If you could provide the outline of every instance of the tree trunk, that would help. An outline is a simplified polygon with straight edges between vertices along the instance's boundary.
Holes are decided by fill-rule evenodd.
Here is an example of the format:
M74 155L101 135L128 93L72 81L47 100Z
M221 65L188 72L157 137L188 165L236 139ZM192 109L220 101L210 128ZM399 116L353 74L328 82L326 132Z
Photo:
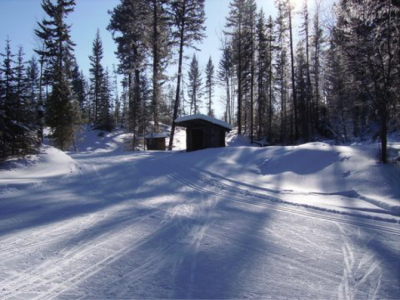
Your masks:
M381 129L380 133L381 145L381 162L385 164L387 163L387 121L388 117L387 115L388 113L386 108L386 104L382 104L381 107Z
M294 64L294 57L293 42L292 23L291 12L291 8L290 6L288 11L289 15L289 30L290 38L291 68L292 88L293 96L294 116L294 128L295 132L294 135L294 139L296 142L299 137L298 120L297 101L297 97L295 81Z
M158 115L158 108L159 88L158 84L159 72L159 67L158 69L159 64L158 45L158 38L159 34L158 29L158 19L157 0L153 0L153 98L152 105L154 125L154 132L158 132L159 128Z
M242 45L241 36L241 20L239 20L239 46L238 53L239 57L238 74L238 109L237 114L238 130L238 134L242 133L241 127L242 127L241 121L242 107L242 64L241 49Z
M184 36L185 24L183 20L181 26L182 24L180 35L179 59L178 66L178 73L177 84L175 101L174 106L173 118L171 127L171 131L169 144L168 149L171 151L173 147L173 142L176 124L175 126L175 119L177 118L179 106L180 93L180 89L182 72L183 51L184 41Z

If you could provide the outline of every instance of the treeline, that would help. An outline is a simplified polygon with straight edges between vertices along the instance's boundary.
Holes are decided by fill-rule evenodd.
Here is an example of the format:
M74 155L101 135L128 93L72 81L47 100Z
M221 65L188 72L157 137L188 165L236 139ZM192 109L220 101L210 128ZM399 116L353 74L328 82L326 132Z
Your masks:
M276 17L266 17L262 10L258 11L254 0L232 0L230 6L230 13L227 19L223 43L223 54L219 64L218 77L224 83L225 91L226 121L237 125L239 133L246 133L253 142L273 144L295 144L309 141L324 137L334 138L339 142L346 142L356 138L376 137L381 140L381 161L387 162L386 147L388 130L399 130L400 54L399 36L400 30L400 5L398 1L352 0L339 0L334 8L335 25L331 26L323 26L321 19L321 7L317 3L311 16L307 1L303 1L302 7L295 12L290 0L274 0L278 12ZM300 26L296 30L293 25L294 16L300 19Z
M74 12L75 0L42 0L42 7L46 14L35 31L41 42L35 56L26 64L22 47L15 55L11 50L11 43L7 40L0 71L0 131L1 159L33 152L42 141L44 125L50 128L50 137L54 145L64 150L74 146L76 134L82 124L89 124L98 129L111 130L116 126L125 127L132 135L132 147L137 146L140 135L149 130L158 132L161 123L172 125L170 144L171 150L175 128L174 119L181 115L199 113L201 109L211 116L215 115L213 98L216 83L223 88L224 120L237 127L239 133L249 136L252 143L285 145L305 142L327 137L342 142L369 137L379 138L382 146L381 161L386 162L387 132L399 129L400 55L399 37L400 27L400 8L398 2L387 0L378 1L339 0L335 6L334 25L329 27L321 21L321 7L317 5L310 11L306 1L295 11L289 0L275 0L277 15L273 18L257 8L255 0L231 0L229 13L221 40L222 57L215 67L210 57L203 73L196 55L192 57L189 70L182 70L187 48L195 48L205 36L205 0L123 0L110 12L110 21L108 27L117 45L116 55L121 63L110 72L103 64L103 48L99 30L95 36L90 60L89 81L85 78L74 57L74 44L70 36L70 26L65 21L68 14ZM173 63L178 70L171 78L166 69ZM300 19L300 27L294 27L293 19ZM118 75L122 76L122 92L119 88Z

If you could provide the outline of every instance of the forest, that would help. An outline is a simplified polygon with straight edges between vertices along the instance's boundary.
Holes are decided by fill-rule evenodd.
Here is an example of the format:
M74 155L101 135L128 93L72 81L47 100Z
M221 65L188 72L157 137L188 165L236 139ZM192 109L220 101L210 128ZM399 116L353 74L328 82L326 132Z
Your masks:
M75 44L70 35L71 25L65 19L74 12L75 0L42 0L41 5L46 16L33 31L40 41L34 56L26 60L23 47L13 50L11 37L5 41L1 51L0 66L0 161L37 152L43 140L44 128L49 128L49 137L54 146L62 150L74 150L77 134L83 125L89 125L93 128L108 131L120 126L132 135L131 145L134 150L144 132L159 132L161 123L171 125L169 149L172 149L176 117L188 114L197 114L201 104L209 116L215 116L214 105L216 101L223 101L225 110L222 118L253 143L263 145L294 145L322 139L334 139L338 144L367 139L380 142L379 161L388 163L387 151L388 135L400 131L400 0L337 0L332 10L331 25L323 19L319 0L312 13L305 0L296 11L291 0L274 0L278 14L272 17L257 7L255 0L231 0L221 39L221 56L218 61L209 60L203 75L195 55L191 58L189 70L184 69L184 59L189 48L196 49L205 37L205 0L123 0L109 12L110 20L107 28L112 34L117 47L118 67L111 70L104 66L102 41L99 31L93 39L92 53L88 53L91 64L89 79L85 77L74 56ZM222 99L216 99L215 86L223 87ZM293 18L300 19L300 26L294 26ZM176 71L172 75L167 72L172 68Z

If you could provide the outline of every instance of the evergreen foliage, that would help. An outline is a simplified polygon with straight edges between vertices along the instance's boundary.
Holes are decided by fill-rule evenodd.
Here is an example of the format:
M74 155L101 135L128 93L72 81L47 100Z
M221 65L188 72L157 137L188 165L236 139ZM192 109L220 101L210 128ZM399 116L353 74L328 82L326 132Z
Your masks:
M183 77L184 53L186 48L194 48L205 36L205 0L123 0L111 11L108 28L117 44L117 54L120 64L110 74L102 62L104 54L99 30L96 34L90 59L89 82L85 78L74 57L69 25L65 21L68 15L74 11L75 0L42 0L42 7L46 15L35 31L40 43L35 51L38 56L26 62L22 47L14 54L7 39L0 66L0 159L34 152L42 140L44 123L49 126L54 145L64 150L74 145L76 132L81 124L91 124L100 130L111 130L116 124L133 133L132 148L137 148L142 135L148 131L159 132L160 122L172 124L169 149L172 149L175 130L174 120L181 114L199 113L202 96L208 116L214 116L214 89L217 82L223 89L222 101L225 109L224 120L238 128L238 133L248 135L251 141L261 144L296 144L326 137L341 143L372 136L380 141L382 162L387 163L387 136L390 131L400 130L400 58L400 6L396 1L352 0L339 0L335 8L334 24L329 32L322 28L320 4L316 3L312 16L305 0L295 11L291 0L274 0L277 11L276 18L267 17L262 10L257 12L256 0L231 0L221 43L221 57L215 70L211 56L205 67L205 83L203 88L200 63L194 54L185 81ZM174 50L177 50L177 73L170 79L165 74ZM122 92L118 91L118 75L122 76ZM300 19L300 25L296 28L294 18Z
M112 32L114 40L117 44L117 56L120 61L119 69L120 73L126 76L126 86L127 106L129 109L128 128L133 133L132 144L133 150L137 145L139 132L143 132L140 127L144 128L144 124L140 124L141 114L142 113L145 99L142 98L143 92L140 88L144 85L142 81L146 66L146 59L148 54L147 39L146 34L149 27L148 24L150 10L149 2L144 0L121 0L121 3L110 12L111 19L107 29Z
M171 0L170 7L170 13L172 17L172 23L174 27L172 34L175 42L179 46L178 59L178 64L177 81L172 122L170 139L168 148L172 151L175 128L174 120L178 117L178 112L180 107L181 85L182 72L183 54L185 46L195 48L195 43L201 41L205 36L204 34L205 28L204 24L205 20L205 9L204 11L205 0Z
M199 114L200 112L201 98L203 93L202 90L202 81L201 70L200 72L198 61L194 54L191 62L188 73L188 88L187 92L190 100L190 109L189 114Z
M210 57L205 70L205 85L206 93L208 98L207 111L207 115L213 117L214 117L213 102L212 100L214 92L215 81L215 77L214 66L211 57Z
M74 11L75 0L58 0L55 4L49 0L42 0L42 7L48 18L39 23L39 29L35 30L36 35L42 40L44 47L35 51L40 55L46 58L47 73L52 79L51 93L47 99L46 108L46 123L50 128L51 132L50 136L55 146L65 151L74 144L75 139L75 135L78 129L80 116L76 110L70 84L70 80L72 76L72 68L74 63L73 48L76 45L71 41L70 32L71 26L66 24L65 20L68 14Z
M28 154L36 152L39 144L36 133L35 104L35 70L29 69L31 73L33 82L29 81L28 72L25 67L23 47L20 47L17 55L12 54L11 45L11 41L7 39L6 43L5 52L0 55L4 58L0 70L0 143L1 147L0 154L0 161L12 157L22 156ZM35 67L33 62L32 68Z

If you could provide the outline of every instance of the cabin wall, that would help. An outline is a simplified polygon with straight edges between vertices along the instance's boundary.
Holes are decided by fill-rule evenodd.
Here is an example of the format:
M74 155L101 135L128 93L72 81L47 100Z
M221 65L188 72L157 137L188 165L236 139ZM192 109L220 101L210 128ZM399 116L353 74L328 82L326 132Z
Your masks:
M187 137L187 152L208 148L225 147L225 130L215 126L196 126L192 127L187 127L186 131Z
M147 141L146 142L147 150L160 150L165 151L166 149L166 145L165 138L149 138L145 140Z

